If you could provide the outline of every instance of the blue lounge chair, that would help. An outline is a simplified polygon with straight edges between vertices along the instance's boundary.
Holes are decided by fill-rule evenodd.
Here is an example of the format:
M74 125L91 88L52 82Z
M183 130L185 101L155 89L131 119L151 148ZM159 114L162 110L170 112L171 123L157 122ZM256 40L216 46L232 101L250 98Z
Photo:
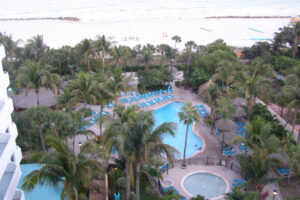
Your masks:
M235 151L233 150L234 151L224 152L223 151L223 155L226 156L231 156L235 155Z
M104 111L103 109L102 114L104 115L106 115L111 114L107 111Z
M246 181L245 180L233 179L233 182L240 184L242 183L246 183Z

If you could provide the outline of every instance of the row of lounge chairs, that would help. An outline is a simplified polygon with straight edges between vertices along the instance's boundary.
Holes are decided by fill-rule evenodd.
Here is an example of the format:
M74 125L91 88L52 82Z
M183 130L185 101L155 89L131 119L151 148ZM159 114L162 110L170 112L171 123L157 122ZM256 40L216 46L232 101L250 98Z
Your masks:
M289 167L285 167L283 168L277 168L276 171L280 176L285 176L289 175L290 171L290 168ZM293 173L293 171L290 172Z
M245 138L246 136L246 132L245 125L246 127L246 122L235 122L237 126L235 133L237 135L239 135Z
M148 102L142 102L138 104L143 108L150 107L148 106L154 105L158 103L162 103L166 101L174 98L174 96L172 95L165 95L167 96L162 96L154 99L152 100L146 101Z
M108 111L104 111L104 109L101 114L100 112L96 114L94 110L92 110L92 118L88 119L89 123L84 127L80 127L79 131L81 131L85 130L85 129L93 126L98 120L101 116L109 115L110 113ZM83 115L81 119L82 121L86 120L83 118Z
M245 180L233 179L232 187L235 187L239 185L240 184L246 183L246 181Z
M209 114L206 109L204 105L196 105L195 107L197 108L202 118L203 117L208 117L209 115Z
M141 94L136 93L136 96L133 96L133 95L128 98L123 98L122 97L121 102L126 103L131 103L135 101L138 102L143 99L147 100L148 102L148 98L155 98L156 95L162 96L163 95L169 94L173 94L173 92L175 91L167 89L169 90L158 90L147 93Z
M227 147L229 148L224 148L223 151L223 155L226 156L232 156L236 154L236 153L233 147Z
M169 186L171 187L166 187L162 188L164 192L168 192L170 190L174 190L174 194L179 194L178 190L175 190L177 189L173 186ZM185 197L181 197L181 199L179 200L187 200L187 198Z

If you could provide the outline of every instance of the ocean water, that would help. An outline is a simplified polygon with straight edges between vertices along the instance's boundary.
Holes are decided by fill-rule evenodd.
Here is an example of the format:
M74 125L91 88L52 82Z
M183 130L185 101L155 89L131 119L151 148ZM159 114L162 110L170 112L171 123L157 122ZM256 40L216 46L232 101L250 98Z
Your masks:
M264 16L281 15L299 15L300 5L300 0L214 0L1 0L0 13L0 18L17 18L40 17L78 17L84 22L113 21L143 20L154 19L197 19L209 16L244 15Z

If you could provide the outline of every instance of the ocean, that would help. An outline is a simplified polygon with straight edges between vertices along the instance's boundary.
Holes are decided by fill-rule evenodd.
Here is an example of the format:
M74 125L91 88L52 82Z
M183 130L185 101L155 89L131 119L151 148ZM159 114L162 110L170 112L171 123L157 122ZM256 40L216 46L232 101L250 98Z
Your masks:
M271 16L275 15L284 16L295 16L300 14L300 0L1 0L0 13L0 18L19 18L42 17L77 17L86 22L120 21L137 20L162 19L199 19L210 16L226 16L230 15L239 16Z

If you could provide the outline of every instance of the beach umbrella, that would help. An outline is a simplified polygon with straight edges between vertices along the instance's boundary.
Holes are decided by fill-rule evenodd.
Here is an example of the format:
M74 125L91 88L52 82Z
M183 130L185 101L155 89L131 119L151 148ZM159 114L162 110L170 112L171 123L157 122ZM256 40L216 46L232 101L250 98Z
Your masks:
M239 106L240 107L237 107L235 115L235 117L239 117L237 118L241 117L244 117L246 114L245 109Z
M228 119L225 120L225 121L222 119L220 119L216 121L216 127L224 131L234 131L236 129L236 125L232 120Z

